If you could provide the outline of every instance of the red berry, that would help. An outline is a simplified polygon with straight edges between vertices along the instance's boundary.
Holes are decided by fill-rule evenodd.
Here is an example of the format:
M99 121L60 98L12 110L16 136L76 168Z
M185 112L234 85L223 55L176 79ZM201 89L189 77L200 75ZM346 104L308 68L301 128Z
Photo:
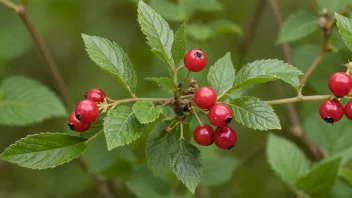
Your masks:
M189 71L194 72L198 72L204 69L206 65L207 59L206 55L202 50L198 49L192 49L187 52L184 58L184 62L185 66Z
M322 119L323 119L328 123L333 123L338 121L343 117L344 111L342 104L337 100L326 100L321 104L319 112Z
M79 132L83 132L87 131L90 127L90 124L88 123L82 122L77 119L75 115L75 112L72 112L69 117L68 120L68 126L69 126L71 130Z
M233 117L232 111L231 110L227 105L223 104L214 104L210 109L208 113L208 118L211 124L212 124L218 127L223 127L227 125L232 121Z
M213 135L214 131L211 126L210 126L206 124L205 125L201 125L196 128L193 133L194 140L200 145L204 146L208 146L212 144L213 142Z
M344 110L345 115L348 119L352 120L352 100L351 100L345 105Z
M347 74L342 72L337 72L330 76L329 80L328 81L328 86L330 90L334 95L338 97L342 97L347 95L349 94L352 87L352 81L351 77Z
M231 127L227 126L224 127L218 128L217 128L214 134L214 143L220 148L229 150L234 147L235 144L237 139L237 136L235 132Z
M209 87L202 87L198 89L197 90L194 95L194 101L197 106L202 109L208 109L212 107L216 103L217 97L215 90Z
M86 99L78 103L75 110L76 118L81 121L83 122L90 123L94 122L98 117L99 115L99 110L97 105L94 101Z
M98 103L103 103L106 96L106 95L103 90L96 88L90 90L86 93L85 98L86 99L88 99Z

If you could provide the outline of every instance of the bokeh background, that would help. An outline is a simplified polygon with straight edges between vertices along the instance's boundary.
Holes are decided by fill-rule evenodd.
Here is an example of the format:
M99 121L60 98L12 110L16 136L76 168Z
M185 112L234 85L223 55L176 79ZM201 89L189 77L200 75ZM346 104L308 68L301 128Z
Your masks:
M137 22L137 1L127 0L51 0L29 0L28 14L48 46L69 90L70 97L74 103L80 101L88 89L96 87L104 89L110 98L119 99L129 97L128 93L118 81L100 70L89 58L84 48L81 33L103 37L116 42L128 53L138 76L137 96L143 97L163 96L164 92L152 82L143 80L147 77L169 75L167 66L151 52ZM161 180L148 180L147 182L157 186L162 193L164 185L179 197L225 198L232 197L297 197L288 187L271 169L266 161L265 146L268 132L250 130L234 123L239 138L236 147L230 151L222 151L213 148L205 149L203 156L208 159L204 162L211 165L204 170L207 178L202 182L194 196L171 174ZM280 45L275 43L278 35L278 27L270 6L265 5L263 14L260 18L253 42L249 45L247 53L241 52L240 41L245 36L239 32L245 30L256 4L257 0L209 0L198 2L199 8L188 10L191 14L186 23L197 24L206 24L214 20L225 19L239 25L233 30L207 38L208 30L196 28L188 34L188 48L200 47L208 54L208 67L230 50L236 69L248 62L260 59L284 59ZM48 170L31 170L0 161L0 197L9 198L82 198L99 197L96 191L94 181L73 162ZM138 194L140 186L144 185L142 176L150 174L145 165L145 141L153 125L149 125L140 139L129 146L116 149L108 153L103 135L96 139L89 147L84 156L90 171L101 174L103 179L107 179L101 170L110 171L107 175L115 175L108 181L117 197L146 197L146 194ZM0 83L9 76L22 75L35 79L45 84L55 91L57 90L37 49L19 17L11 10L0 4ZM328 94L327 79L333 71L344 71L342 64L351 58L351 53L343 49L338 53L325 55L305 89L304 94ZM23 127L8 127L0 126L0 152L25 135L43 132L70 132L66 125L66 118L47 120L39 124ZM293 64L303 71L312 63L320 48L320 32L292 44ZM321 123L318 113L319 102L306 102L297 105L302 123L306 132L318 130L317 126ZM284 96L295 97L295 90L283 84L283 89L279 92L274 82L252 88L247 94L266 99L274 99ZM315 11L311 0L279 0L280 8L284 19L291 14L300 10ZM157 7L165 0L145 1L153 4L155 9L163 12L172 29L177 30L184 16L164 7ZM283 130L279 133L288 137L291 130L286 105L274 106L280 118ZM191 75L202 85L206 85L206 71ZM222 182L213 185L212 180L220 179ZM352 191L346 187L345 192ZM226 166L218 166L224 162ZM110 165L112 169L106 170Z

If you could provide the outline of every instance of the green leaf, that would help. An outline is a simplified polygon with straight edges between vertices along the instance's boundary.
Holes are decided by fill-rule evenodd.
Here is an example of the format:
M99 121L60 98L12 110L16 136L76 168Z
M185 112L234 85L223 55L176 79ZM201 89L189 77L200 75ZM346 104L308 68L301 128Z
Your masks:
M119 80L131 93L135 93L136 86L137 82L137 78L131 62L128 56L121 47L120 48L117 44L106 39L95 36L91 36L83 34L82 33L82 37L84 41L86 49L91 59L101 68L105 71L111 74Z
M300 39L311 34L319 29L317 22L317 18L318 19L316 15L312 13L304 11L299 11L289 16L289 18L285 21L281 30L279 34L278 41L276 42L281 43L295 41Z
M221 185L226 183L232 178L232 174L233 172L237 167L237 163L235 158L226 156L219 156L218 158L210 159L204 159L203 162L203 173L200 185L205 186L216 186Z
M151 48L154 53L171 66L174 67L174 61L172 57L172 51L171 53L172 45L174 40L174 36L173 32L170 28L168 23L163 19L161 15L157 13L150 7L141 0L138 5L138 21L140 25L142 31L145 35Z
M125 159L121 158L117 158L114 162L99 172L99 174L108 177L113 177L122 179L126 179L131 174L132 170L132 163Z
M133 106L133 111L136 117L139 121L140 123L145 124L155 121L159 116L162 110L161 106L154 106L153 102L151 101L137 101Z
M70 161L77 157L84 152L87 147L86 141L87 139L79 137L66 134L54 133L43 133L41 134L31 135L16 142L5 150L1 155L1 159L18 165L26 168L37 169L41 169L52 168L62 164Z
M171 118L175 118L176 116L175 110L171 107L169 106L162 106L162 112L166 118L171 119Z
M187 14L184 9L176 4L169 1L161 0L151 0L150 2L150 6L157 12L161 14L164 18L170 21L182 22L187 20Z
M273 169L283 180L289 184L294 185L297 179L305 175L309 172L309 162L304 154L296 145L289 141L281 137L271 134L270 133L268 140L267 151L268 161Z
M157 175L161 175L163 174L169 169L170 165L170 159L169 152L171 148L176 142L177 141L176 136L176 130L171 131L173 132L168 133L164 130L169 124L169 122L162 122L155 126L155 127L150 134L147 141L146 146L146 158L148 162L148 164L153 173Z
M191 192L194 193L197 186L200 181L202 175L200 151L194 146L183 139L181 139L170 149L170 161L172 169L178 179L182 181Z
M212 31L207 25L203 24L187 24L187 28L186 31L187 35L188 35L192 37L197 40L202 41L203 41L207 40L211 38L213 33Z
M237 74L235 78L234 85L230 90L236 89L250 85L262 83L280 79L290 84L294 87L297 88L300 86L298 76L303 75L303 73L298 69L282 61L269 59L267 60L261 60L249 63L242 68Z
M303 191L308 194L314 197L321 197L322 195L326 195L333 187L337 178L338 170L341 159L339 158L335 158L337 159L328 160L318 164L306 175L300 178L296 181L296 188Z
M272 107L268 104L255 97L246 96L244 97L238 98L231 101L228 105L232 107L234 118L236 121L247 127L260 130L281 129L280 122Z
M196 10L209 12L214 11L218 11L222 9L223 7L221 3L217 0L184 0L183 3L183 7L186 11L187 13L191 14Z
M333 13L335 11L340 11L348 8L348 6L352 5L352 0L316 0L316 3L317 5L321 10L325 8L326 9L330 12L328 13Z
M226 53L224 57L220 58L209 70L207 77L208 82L215 90L218 96L219 96L226 92L232 87L234 79L235 79L235 71L234 66L231 60L231 56L229 52L227 53Z
M187 46L186 37L186 26L184 22L179 29L175 34L175 39L172 46L172 55L176 66L177 65L178 65L185 55Z
M336 23L339 30L341 36L343 40L349 49L352 50L352 20L337 13L335 13L335 17L337 22Z
M351 168L343 167L339 169L338 175L347 182L351 185L352 185L352 170Z
M329 198L348 198L352 197L352 189L350 185L344 181L340 179L337 179L335 184L334 186L329 193Z
M118 108L110 112L104 120L104 131L108 148L109 151L119 146L123 146L128 144L140 137L143 130L141 123L137 119L135 115L130 107L123 106L119 106Z
M5 80L0 88L2 93L2 97L0 100L0 124L4 125L15 126L23 126L31 124L38 123L50 118L59 117L63 117L67 116L67 114L64 106L58 97L50 90L45 86L38 82L28 78L20 76L14 76Z
M90 138L102 130L103 130L104 124L104 119L106 116L106 114L104 113L100 113L98 118L97 119L97 120L92 123L91 123L90 127L86 132L82 133L80 133L80 137L83 137L88 139Z
M159 178L155 177L148 169L147 167L143 166L138 166L136 167L135 167L126 183L128 189L132 192L139 198L166 198L171 197L170 186L164 181Z
M147 80L156 82L158 85L159 86L163 88L164 90L173 95L174 94L174 90L175 88L173 82L170 78L164 77L158 77L160 78L154 77L147 77L149 78L144 78Z

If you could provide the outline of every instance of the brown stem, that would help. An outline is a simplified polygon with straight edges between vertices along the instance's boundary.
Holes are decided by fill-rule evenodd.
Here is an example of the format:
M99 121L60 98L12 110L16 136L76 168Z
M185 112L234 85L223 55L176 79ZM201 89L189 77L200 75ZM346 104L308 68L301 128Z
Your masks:
M305 85L311 75L316 68L317 66L320 62L323 56L324 52L325 51L321 50L318 55L313 62L309 67L304 75L301 79L300 83L302 84L300 85Z

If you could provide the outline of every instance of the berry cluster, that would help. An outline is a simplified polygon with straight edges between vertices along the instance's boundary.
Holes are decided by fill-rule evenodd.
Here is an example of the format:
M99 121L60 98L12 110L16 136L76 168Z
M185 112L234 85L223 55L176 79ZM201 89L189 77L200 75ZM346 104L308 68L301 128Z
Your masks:
M206 124L202 124L195 129L193 133L193 138L199 145L206 146L210 145L214 142L219 148L226 149L230 149L234 146L236 142L237 136L235 132L232 128L228 126L233 118L233 114L231 110L227 105L223 104L217 104L217 95L214 89L210 87L202 87L197 89L195 93L193 98L195 105L201 109L208 110L208 118L211 124L217 127L215 133L211 126ZM206 55L202 50L198 49L194 49L189 51L188 51L184 58L184 62L185 66L189 71L194 72L198 72L204 69L206 65Z
M328 81L328 85L329 89L334 96L333 98L325 101L321 104L319 113L320 113L321 118L325 120L328 123L334 124L333 123L338 121L342 118L344 114L348 119L352 120L352 100L349 101L344 107L338 99L339 97L343 97L349 94L351 90L352 86L352 80L351 76L345 73L341 72L337 72L332 75L331 76Z
M80 101L76 106L75 111L71 113L71 114L68 119L68 126L69 126L71 130L78 132L83 132L87 131L90 127L90 124L96 120L98 118L99 114L99 109L97 103L101 103L104 102L106 96L104 92L100 89L92 89L87 92L85 96L85 100Z

